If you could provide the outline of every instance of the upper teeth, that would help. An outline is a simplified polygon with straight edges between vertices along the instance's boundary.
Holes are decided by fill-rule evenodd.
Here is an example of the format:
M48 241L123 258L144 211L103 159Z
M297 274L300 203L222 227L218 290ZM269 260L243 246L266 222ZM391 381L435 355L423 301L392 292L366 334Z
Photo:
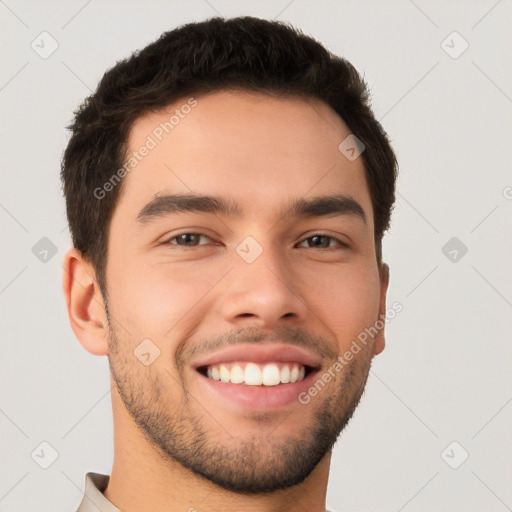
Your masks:
M207 377L227 383L231 382L236 384L245 383L246 385L257 386L261 385L268 386L274 386L283 383L283 384L296 382L304 379L305 373L305 367L297 363L287 363L283 364L271 363L259 365L258 364L249 362L250 363L226 363L207 366Z

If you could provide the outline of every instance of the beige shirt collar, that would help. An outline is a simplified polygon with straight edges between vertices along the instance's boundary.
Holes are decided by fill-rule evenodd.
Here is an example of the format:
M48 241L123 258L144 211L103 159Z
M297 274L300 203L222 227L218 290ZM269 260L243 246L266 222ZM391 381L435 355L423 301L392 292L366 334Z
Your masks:
M106 489L110 476L92 472L86 473L86 481L84 497L77 511L78 512L122 512L110 502L105 497L102 493ZM329 512L327 508L325 512Z
M107 486L110 476L97 473L90 472L86 474L86 479L84 496L77 512L122 512L118 508L113 505L110 501L106 499L103 493Z

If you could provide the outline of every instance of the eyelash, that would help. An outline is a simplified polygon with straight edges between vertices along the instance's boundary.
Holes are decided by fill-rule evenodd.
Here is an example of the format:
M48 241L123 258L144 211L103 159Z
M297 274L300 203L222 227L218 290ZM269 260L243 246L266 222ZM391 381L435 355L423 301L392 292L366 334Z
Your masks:
M174 245L181 248L186 249L192 249L207 244L201 244L193 246L183 246L176 244L171 244L171 241L185 235L196 235L205 237L211 240L209 236L202 233L190 232L185 232L174 236L166 240L163 244L170 245ZM317 237L322 237L330 239L336 241L343 249L349 248L349 245L339 239L328 234L319 232L305 238L299 242L301 244L310 239ZM324 248L320 247L320 249L327 250L333 250L337 247L330 247ZM309 249L313 249L316 247L304 247Z

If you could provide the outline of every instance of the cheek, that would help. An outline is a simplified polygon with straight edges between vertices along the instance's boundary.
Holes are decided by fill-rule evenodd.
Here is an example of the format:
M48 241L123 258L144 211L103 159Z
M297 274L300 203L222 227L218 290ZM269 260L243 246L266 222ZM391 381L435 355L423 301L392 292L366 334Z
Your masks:
M128 272L121 269L112 274L112 294L120 320L122 317L127 324L127 330L137 332L138 336L160 339L168 334L175 328L181 331L192 321L197 326L197 316L208 293L223 274L218 267L203 265L200 269L196 263L193 269L184 264L174 266L163 264L145 264L132 269Z
M350 345L352 341L367 328L375 324L378 318L379 306L380 287L371 268L352 267L346 266L328 274L317 274L314 278L308 279L309 284L305 287L311 291L303 296L309 307L323 322L325 327L329 329L337 338L340 352Z

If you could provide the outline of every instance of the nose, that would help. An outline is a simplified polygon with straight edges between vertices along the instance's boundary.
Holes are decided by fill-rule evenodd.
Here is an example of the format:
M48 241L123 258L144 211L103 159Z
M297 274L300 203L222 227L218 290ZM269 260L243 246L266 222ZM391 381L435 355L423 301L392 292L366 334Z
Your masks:
M301 296L300 281L293 268L274 251L266 248L257 259L251 263L236 255L233 269L229 274L229 279L224 283L223 297L221 309L224 320L239 326L247 326L263 328L271 328L286 319L296 325L303 323L307 317L309 309L305 299Z

